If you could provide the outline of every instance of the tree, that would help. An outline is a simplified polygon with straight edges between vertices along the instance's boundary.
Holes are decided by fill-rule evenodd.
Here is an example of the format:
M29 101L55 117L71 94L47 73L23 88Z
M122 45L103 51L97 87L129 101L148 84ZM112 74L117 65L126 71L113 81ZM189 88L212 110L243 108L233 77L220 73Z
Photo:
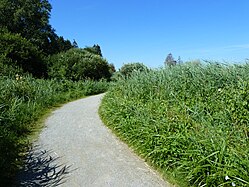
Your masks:
M96 54L102 57L102 54L100 46L97 44L98 45L94 45L93 48L96 52Z
M78 48L78 45L76 41L74 40L72 45L73 45L74 48Z
M93 47L87 47L83 49L91 53L98 55L102 57L102 54L100 46L97 44L96 46L94 43Z
M173 57L171 53L169 53L166 58L164 63L166 67L167 66L172 66L176 65L176 62Z
M48 49L50 52L50 54L57 54L57 53L66 51L72 48L73 48L73 47L70 41L69 40L65 40L62 36L58 37L59 36L55 36L53 40L51 41Z
M0 55L2 60L1 61L1 66L6 68L8 66L11 70L14 67L22 69L25 72L31 73L33 76L38 77L46 77L46 73L47 71L46 66L44 62L42 53L40 52L38 48L29 41L18 34L15 34L1 30L0 33Z
M8 29L11 33L19 33L23 37L30 41L33 44L37 46L46 54L52 54L57 53L61 49L68 48L68 41L61 42L63 38L58 37L55 31L49 23L50 14L52 7L48 0L0 0L0 27L4 27ZM61 47L62 44L65 44L65 47ZM70 43L70 49L72 46L70 41Z
M113 63L110 63L109 66L109 72L113 75L116 71L115 67Z
M148 71L148 69L144 64L140 63L127 63L129 64L125 64L121 67L120 72L123 76L128 77L129 77L135 72L139 72Z

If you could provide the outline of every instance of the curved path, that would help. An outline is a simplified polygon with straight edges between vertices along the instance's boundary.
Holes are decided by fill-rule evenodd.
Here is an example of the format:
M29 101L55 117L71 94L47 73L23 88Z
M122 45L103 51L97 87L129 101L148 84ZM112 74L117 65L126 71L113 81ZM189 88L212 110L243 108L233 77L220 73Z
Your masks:
M19 178L21 178L19 186L55 186L76 187L80 186L85 187L107 187L111 186L116 187L156 187L161 186L168 187L170 185L164 181L139 158L123 143L116 138L102 123L98 115L98 108L103 94L78 100L67 104L52 113L52 114L46 121L46 125L39 138L30 154L31 155L27 161L28 165Z

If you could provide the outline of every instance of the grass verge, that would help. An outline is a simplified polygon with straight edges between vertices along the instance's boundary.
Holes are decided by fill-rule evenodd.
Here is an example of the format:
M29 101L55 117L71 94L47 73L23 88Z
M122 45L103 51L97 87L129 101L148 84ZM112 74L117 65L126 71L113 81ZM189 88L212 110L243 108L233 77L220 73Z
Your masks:
M232 65L228 66L219 64L199 65L188 64L159 70L153 70L149 72L140 73L127 80L121 80L113 87L109 91L103 99L100 110L100 114L104 122L124 141L131 147L149 163L164 175L174 179L181 186L249 186L249 69L249 65Z
M104 92L108 89L108 83L103 81L98 82L88 81L80 82L64 81L35 79L28 76L22 78L18 76L13 78L3 77L0 77L0 138L0 179L1 185L10 186L11 181L18 170L22 163L23 154L29 145L32 132L39 127L40 123L36 122L44 116L52 107L57 106L64 103L84 96L96 94Z

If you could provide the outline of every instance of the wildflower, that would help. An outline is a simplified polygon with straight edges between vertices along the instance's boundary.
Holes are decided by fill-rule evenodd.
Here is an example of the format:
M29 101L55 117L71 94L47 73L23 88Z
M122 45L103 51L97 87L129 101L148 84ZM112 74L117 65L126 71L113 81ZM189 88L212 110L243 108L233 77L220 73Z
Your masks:
M218 90L218 92L221 92L222 91L220 87Z
M236 186L234 182L232 182L232 186L235 187Z
M226 181L230 179L229 176L225 176L225 179Z

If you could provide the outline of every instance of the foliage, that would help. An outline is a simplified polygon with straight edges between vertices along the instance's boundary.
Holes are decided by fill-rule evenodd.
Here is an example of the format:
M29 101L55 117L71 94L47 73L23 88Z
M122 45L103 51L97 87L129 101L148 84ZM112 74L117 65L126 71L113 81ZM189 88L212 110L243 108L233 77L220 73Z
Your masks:
M112 76L116 71L115 67L113 63L110 63L109 66L109 71Z
M11 63L9 58L7 58L2 54L0 54L0 76L12 76L12 77L17 74L23 74L23 70L22 69L17 67L13 64Z
M51 25L49 23L50 14L51 10L51 5L48 0L0 0L0 27L7 28L10 32L15 33L21 34L21 36L25 38L45 53L43 54L54 54L68 49L73 47L70 41L66 40L62 37L58 37Z
M125 64L121 67L120 72L124 77L129 77L135 72L139 72L148 71L148 69L144 64L140 63L127 63L129 64Z
M42 77L46 76L46 66L44 62L43 61L43 57L41 51L30 42L26 39L22 37L18 34L13 34L2 30L0 33L0 65L5 68L0 70L1 75L2 74L7 70L8 72L8 68L13 69L17 68L22 69L22 70L18 70L19 72L23 71L24 72L28 72L35 76L36 77Z
M104 59L98 55L93 54L87 51L88 50L74 48L69 50L65 52L54 55L49 58L49 75L51 78L64 79L77 81L80 80L91 79L93 80L108 79L112 76L109 70L110 68L108 62Z
M0 136L0 177L1 185L8 184L8 180L12 178L15 174L18 168L22 163L21 153L25 150L28 144L27 139L27 135L29 135L35 127L35 123L45 112L48 108L83 96L105 92L109 85L103 81L98 82L88 81L74 82L66 80L62 81L35 79L30 77L18 75L12 78L4 77L0 77Z
M99 45L95 45L92 47L87 47L83 49L93 54L98 55L102 57L102 54L101 49Z
M175 178L183 186L248 186L249 182L249 85L249 65L236 65L226 66L217 64L203 65L186 64L160 70L157 70L138 74L126 80L122 79L105 95L100 111L102 118L109 127L123 140L127 142L130 146L150 163L157 168L163 173Z

